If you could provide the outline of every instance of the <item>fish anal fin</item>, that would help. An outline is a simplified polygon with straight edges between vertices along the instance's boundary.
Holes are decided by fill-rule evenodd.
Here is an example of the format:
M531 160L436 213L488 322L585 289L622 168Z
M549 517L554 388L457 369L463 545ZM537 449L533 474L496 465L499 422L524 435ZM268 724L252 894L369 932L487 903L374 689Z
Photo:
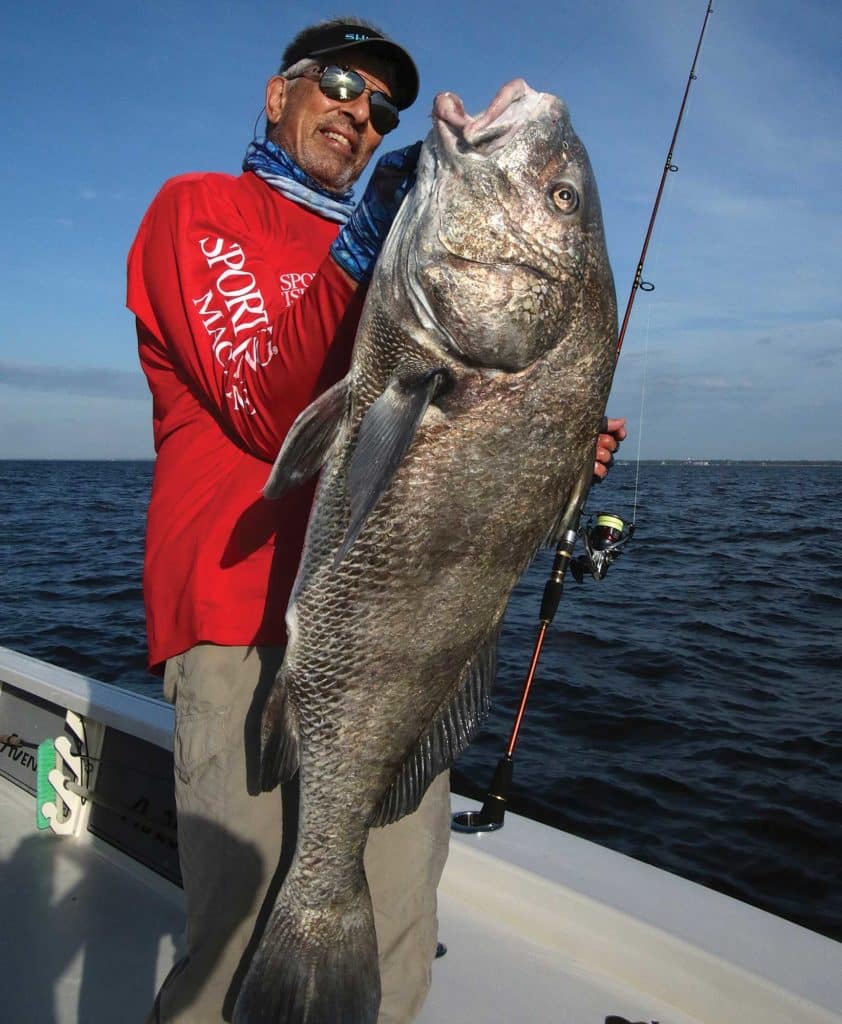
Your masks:
M446 387L450 379L448 372L441 367L427 371L395 376L368 409L363 417L349 468L347 485L350 505L350 520L342 543L333 564L338 565L356 540L369 515L386 489L410 446L426 410L432 399Z
M260 789L267 792L293 777L298 769L299 759L299 735L297 715L289 699L288 690L280 673L263 708L260 733Z
M416 810L428 787L438 774L452 765L458 755L468 746L488 712L492 687L496 673L498 629L496 627L464 668L457 689L448 703L442 707L434 717L428 729L402 765L369 823L369 827L385 826Z
M325 461L337 436L346 412L350 385L349 378L345 378L325 392L305 409L295 420L284 441L263 490L263 495L268 499L276 499L291 488L316 475Z

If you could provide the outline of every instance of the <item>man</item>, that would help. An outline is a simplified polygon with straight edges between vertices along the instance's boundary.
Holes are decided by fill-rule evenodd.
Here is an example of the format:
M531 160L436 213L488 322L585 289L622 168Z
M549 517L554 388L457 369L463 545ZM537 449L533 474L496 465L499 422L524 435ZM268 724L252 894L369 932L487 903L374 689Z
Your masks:
M361 202L354 208L348 190L418 92L418 74L409 53L370 25L354 19L338 19L305 29L287 46L279 73L266 86L267 140L250 144L241 177L192 173L166 182L143 220L128 260L128 306L136 316L140 358L151 388L157 457L148 520L144 582L150 666L164 669L164 691L177 710L174 745L180 857L187 907L187 955L176 964L158 996L149 1020L201 1024L227 1019L294 843L294 796L283 804L281 791L260 794L257 782L258 725L262 699L280 665L285 637L283 618L301 549L313 488L304 488L275 505L259 497L271 464L297 414L346 371L366 282L396 211L413 180L418 144L383 157ZM436 944L435 890L446 858L449 818L447 773L436 780L416 813L385 829L372 831L366 853L381 958L383 1023L412 1021L426 996ZM601 435L596 473L602 477L625 429L613 420L611 434Z

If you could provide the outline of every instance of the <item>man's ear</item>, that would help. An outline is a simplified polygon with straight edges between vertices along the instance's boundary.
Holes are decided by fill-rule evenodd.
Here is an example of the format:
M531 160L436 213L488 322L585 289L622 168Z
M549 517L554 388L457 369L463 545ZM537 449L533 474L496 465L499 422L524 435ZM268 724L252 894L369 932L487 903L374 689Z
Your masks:
M285 101L285 92L289 81L281 76L272 76L267 82L265 96L265 107L268 120L273 124L277 124L281 116Z

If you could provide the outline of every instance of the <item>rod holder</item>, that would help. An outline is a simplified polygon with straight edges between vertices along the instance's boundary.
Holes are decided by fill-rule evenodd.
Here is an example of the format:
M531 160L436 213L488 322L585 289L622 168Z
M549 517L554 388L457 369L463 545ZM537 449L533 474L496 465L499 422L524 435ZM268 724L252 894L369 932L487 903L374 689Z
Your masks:
M476 833L496 830L503 827L506 808L513 775L513 758L507 753L498 763L492 781L490 789L480 810L457 812L452 815L451 830L462 833Z

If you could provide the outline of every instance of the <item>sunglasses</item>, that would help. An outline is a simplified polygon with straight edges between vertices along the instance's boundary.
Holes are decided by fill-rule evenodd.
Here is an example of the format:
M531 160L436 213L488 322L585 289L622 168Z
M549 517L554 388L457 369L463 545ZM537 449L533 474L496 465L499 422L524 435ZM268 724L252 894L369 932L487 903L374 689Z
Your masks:
M343 102L354 100L364 93L369 93L369 119L374 130L382 136L396 128L399 123L398 108L387 95L380 91L372 90L363 77L356 71L335 65L323 66L316 65L306 69L290 77L305 77L316 80L322 93L331 99Z

